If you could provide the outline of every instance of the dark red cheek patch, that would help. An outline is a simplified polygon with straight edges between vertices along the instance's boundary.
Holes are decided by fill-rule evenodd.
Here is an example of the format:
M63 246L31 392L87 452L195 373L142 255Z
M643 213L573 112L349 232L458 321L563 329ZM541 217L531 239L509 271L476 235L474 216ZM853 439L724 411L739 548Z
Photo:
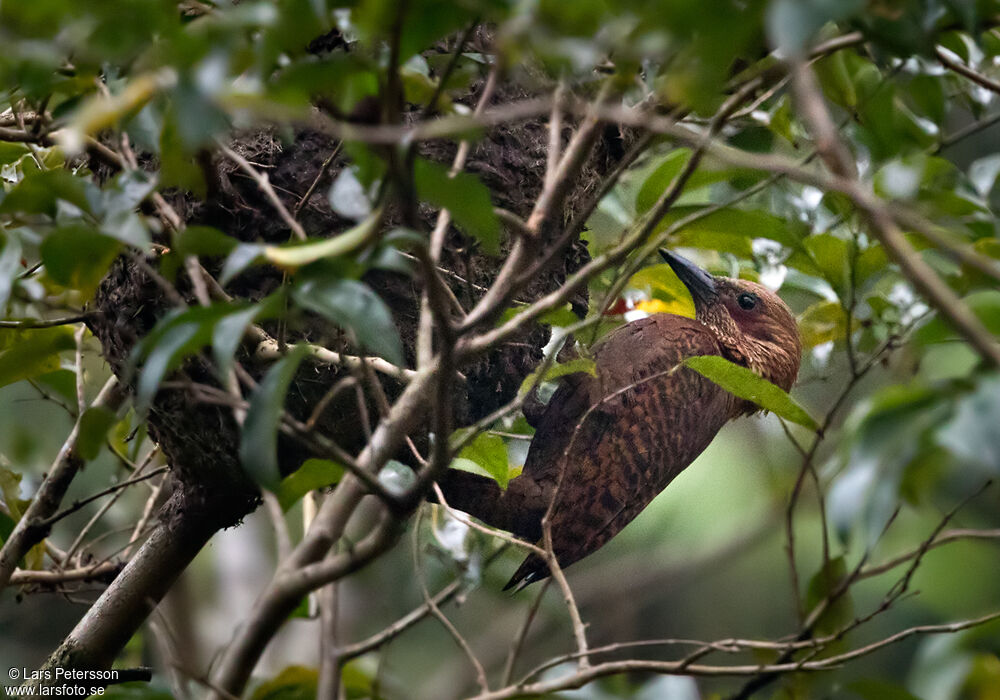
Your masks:
M766 318L761 307L760 303L753 309L748 311L741 308L736 301L727 299L725 305L732 318L743 333L756 336L761 335L761 331L767 327Z

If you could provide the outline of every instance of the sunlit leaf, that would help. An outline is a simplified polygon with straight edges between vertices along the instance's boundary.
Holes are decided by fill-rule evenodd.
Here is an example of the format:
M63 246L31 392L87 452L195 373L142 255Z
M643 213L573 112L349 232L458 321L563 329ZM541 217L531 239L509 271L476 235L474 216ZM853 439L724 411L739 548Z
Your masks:
M554 309L539 317L539 323L552 326L561 327L565 327L576 323L581 320L572 310L571 305L567 303L561 307ZM508 320L521 311L524 307L515 307L509 310L509 315L505 313L503 320Z
M29 330L20 335L18 342L0 353L0 387L20 380L36 377L60 369L59 353L75 348L75 342L72 330L66 326L47 329Z
M696 371L736 396L753 402L765 410L772 412L785 419L813 430L817 430L819 426L809 414L782 389L748 369L719 356L708 355L688 358L683 364Z
M472 462L499 484L505 490L511 477L506 446L501 437L487 433L480 433L468 444L460 452L457 459ZM463 464L453 464L452 468L463 468Z
M342 465L329 460L317 459L307 459L298 469L282 479L275 492L283 511L287 511L304 496L311 491L327 487L337 483L343 475L345 470Z
M695 317L695 308L690 292L668 264L664 263L645 267L632 276L627 283L627 288L648 291L651 298L667 302L671 305L671 313L691 318Z
M376 210L355 227L328 239L293 243L280 246L266 246L262 251L265 259L279 266L293 270L324 258L330 258L345 255L355 251L367 242L376 231L382 219L381 210Z
M317 697L318 673L315 669L299 666L289 666L284 669L275 677L265 681L259 685L251 696L251 700L312 700Z
M164 69L160 71L138 74L131 79L125 89L116 94L98 92L86 100L76 112L64 136L64 141L69 142L70 147L79 148L85 135L94 134L135 113L159 91L174 84L176 80L176 72L170 69Z
M27 503L20 498L20 484L23 478L21 474L16 473L0 464L0 493L15 523L20 520Z
M811 348L826 342L843 339L847 328L847 319L841 304L837 302L823 300L815 303L806 309L798 318L798 324L800 336L804 348Z
M523 395L537 385L543 382L554 381L559 378L570 374L581 373L596 377L596 364L592 359L584 357L578 357L562 363L554 362L542 373L542 367L537 368L522 381L519 392Z

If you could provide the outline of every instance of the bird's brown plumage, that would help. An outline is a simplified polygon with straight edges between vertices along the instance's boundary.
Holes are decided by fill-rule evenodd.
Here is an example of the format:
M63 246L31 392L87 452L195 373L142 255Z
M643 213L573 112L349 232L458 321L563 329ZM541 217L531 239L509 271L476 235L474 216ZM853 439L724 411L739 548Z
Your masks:
M597 375L575 374L565 378L541 414L522 474L503 491L491 480L454 470L441 482L449 503L490 524L536 542L542 537L542 519L549 511L553 549L563 567L595 551L613 537L702 452L728 420L758 410L754 404L741 400L692 370L679 366L686 358L699 355L720 355L750 368L786 390L795 382L801 352L794 318L780 298L762 286L750 281L713 277L679 257L665 252L664 256L691 291L696 306L696 319L660 313L616 328L591 350ZM507 587L545 577L548 568L543 559L531 554L515 573Z

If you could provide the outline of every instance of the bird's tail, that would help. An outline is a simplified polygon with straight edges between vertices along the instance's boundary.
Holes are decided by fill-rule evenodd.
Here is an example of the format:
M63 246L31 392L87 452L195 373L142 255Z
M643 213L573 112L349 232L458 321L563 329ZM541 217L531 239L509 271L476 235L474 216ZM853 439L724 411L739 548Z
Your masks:
M503 490L493 479L455 469L450 469L437 481L449 506L467 513L493 527L507 531L530 541L536 541L541 535L540 522L544 511L538 512L532 508L527 508L517 486L517 479L513 480L507 490Z
M438 482L449 506L467 513L493 527L508 531L530 542L537 542L541 537L541 523L545 508L529 496L531 485L526 481L519 481L523 476L511 481L508 489L503 491L493 479L450 468ZM518 589L549 575L548 567L543 559L532 553L522 564L503 590L520 585Z

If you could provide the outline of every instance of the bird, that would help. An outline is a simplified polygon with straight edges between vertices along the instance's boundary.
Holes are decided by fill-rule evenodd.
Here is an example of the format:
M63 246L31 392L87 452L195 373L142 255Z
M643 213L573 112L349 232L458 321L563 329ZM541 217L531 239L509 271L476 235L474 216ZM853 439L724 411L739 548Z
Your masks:
M801 345L794 314L778 295L757 282L712 275L680 255L662 248L660 254L692 295L695 318L659 312L616 328L590 349L595 373L578 372L561 378L561 384L537 416L527 416L536 429L521 473L503 490L490 478L452 469L439 481L446 503L494 527L541 545L544 517L549 519L552 549L561 569L596 551L623 529L707 447L722 427L732 419L760 411L757 405L739 398L681 363L693 356L718 355L745 367L787 391L795 384L801 357ZM545 558L531 552L503 589L521 588L550 574Z

